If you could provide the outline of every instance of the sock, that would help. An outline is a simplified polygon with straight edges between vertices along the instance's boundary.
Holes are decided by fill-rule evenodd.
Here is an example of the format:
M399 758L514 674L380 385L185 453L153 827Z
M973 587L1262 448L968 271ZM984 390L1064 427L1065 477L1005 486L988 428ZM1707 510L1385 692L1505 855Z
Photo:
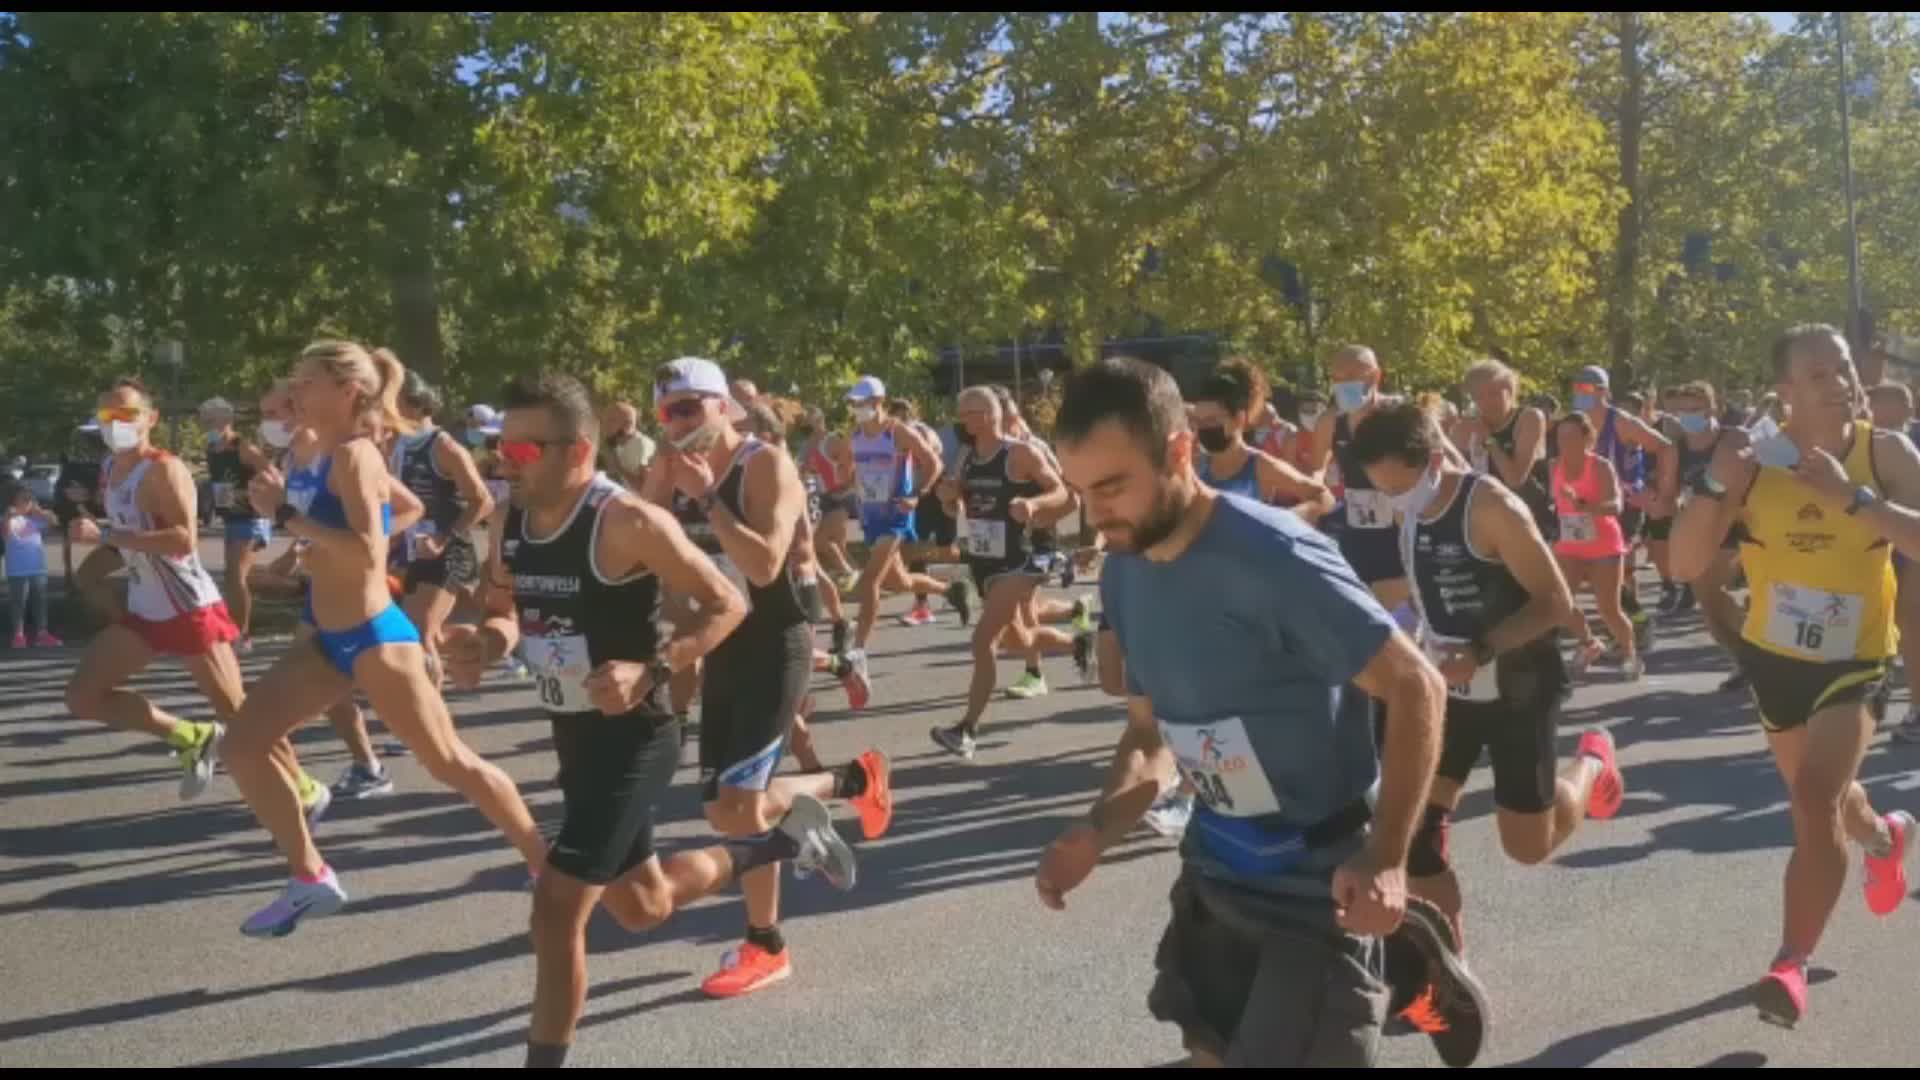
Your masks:
M546 1044L528 1041L525 1068L558 1068L564 1066L566 1057L570 1048L568 1044Z
M745 938L746 942L757 946L770 954L777 955L783 952L785 947L784 939L777 925L764 928L749 926Z
M732 860L736 878L762 866L790 860L799 853L800 849L798 842L781 830L776 829L747 839L729 841L724 845Z
M836 799L849 799L858 797L866 793L868 785L866 772L857 761L845 765L836 775L833 794Z
M166 741L170 747L179 750L190 750L196 748L205 740L209 726L204 724L186 721L181 721L176 723L166 737Z
M1030 676L1037 679L1042 677L1042 673L1039 667L1031 663L1026 666L1026 673Z
M836 655L831 660L829 672L836 678L844 678L853 670L852 662L843 655Z
M296 874L295 879L305 884L316 884L326 879L330 873L330 868L323 864L319 871L312 876Z
M1862 843L1862 847L1868 855L1877 858L1886 858L1893 853L1893 837L1884 817L1877 817L1875 822L1876 830L1874 837Z
M310 805L317 796L318 782L302 769L296 781L298 797L303 806Z

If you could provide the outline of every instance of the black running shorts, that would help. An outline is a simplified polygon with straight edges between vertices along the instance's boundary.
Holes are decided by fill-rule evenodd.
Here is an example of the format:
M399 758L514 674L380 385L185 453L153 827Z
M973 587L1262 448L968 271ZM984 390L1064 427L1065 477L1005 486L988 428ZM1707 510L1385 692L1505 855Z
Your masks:
M765 792L784 751L787 734L811 679L813 656L812 626L802 623L772 633L748 625L721 643L705 660L701 690L700 764L704 799L715 800L721 787Z
M1829 707L1859 703L1871 697L1889 675L1889 660L1844 660L1828 662L1807 661L1783 656L1741 640L1739 658L1740 670L1749 676L1751 692L1763 727L1770 732L1786 731L1806 724L1814 714Z
M669 715L641 711L615 719L592 713L550 717L553 741L560 764L559 784L564 799L564 820L548 852L548 867L588 884L605 885L652 857L655 807L670 787L680 756L679 724Z

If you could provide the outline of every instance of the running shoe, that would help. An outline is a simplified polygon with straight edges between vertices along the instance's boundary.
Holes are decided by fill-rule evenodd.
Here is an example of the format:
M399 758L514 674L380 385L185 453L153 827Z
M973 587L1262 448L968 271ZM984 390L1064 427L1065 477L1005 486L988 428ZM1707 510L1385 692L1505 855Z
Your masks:
M832 579L844 598L849 598L853 596L858 584L858 578L856 574L849 573Z
M1095 640L1093 634L1089 632L1076 633L1073 643L1073 662L1083 682L1093 682L1094 674Z
M976 751L976 742L973 735L963 730L958 724L950 728L937 726L931 729L930 734L933 741L947 751L968 761L973 761Z
M1653 619L1645 610L1634 613L1631 619L1637 654L1644 654L1651 651L1655 642L1655 627Z
M1087 596L1082 595L1075 598L1072 611L1072 627L1076 634L1092 634L1096 628Z
M846 654L850 627L845 618L833 621L831 632L831 645L830 652L837 655Z
M1034 698L1048 694L1048 688L1043 675L1029 671L1023 673L1006 691L1008 696L1022 700Z
M948 584L945 594L945 598L959 616L962 628L969 626L972 616L972 585L964 579L956 579Z
M23 631L22 633L16 633L11 639L11 648L18 650L28 648L28 639Z
M1891 838L1891 848L1886 856L1864 855L1864 893L1869 910L1876 915L1886 916L1899 907L1907 893L1907 877L1904 861L1913 837L1915 819L1908 811L1900 810L1884 815L1883 819Z
M1636 654L1624 662L1622 666L1623 675L1627 682L1637 683L1644 679L1646 668L1644 654L1636 652Z
M333 797L328 787L315 781L312 788L312 798L303 805L303 811L310 831L317 827L325 816L333 801Z
M853 888L857 879L857 865L853 851L839 835L826 806L813 796L801 794L795 796L786 815L777 827L799 845L800 850L793 860L796 873L803 878L818 870L837 889L844 892Z
M1490 999L1455 948L1456 941L1443 913L1432 903L1408 896L1405 918L1393 937L1418 952L1425 965L1428 983L1399 1015L1416 1029L1428 1035L1441 1059L1448 1067L1467 1068L1477 1059L1490 1027Z
M848 698L850 709L857 711L865 708L871 698L872 684L867 654L863 649L850 650L842 656L842 671L839 678Z
M723 956L719 970L701 983L701 989L708 997L723 999L744 996L788 979L791 971L788 948L775 955L752 943L743 943L738 949L728 950Z
M1605 654L1605 647L1598 638L1593 638L1582 644L1576 644L1571 664L1572 673L1576 678L1583 677L1588 673L1594 662L1600 659Z
M1161 837L1177 839L1184 835L1194 810L1194 795L1184 793L1176 786L1159 797L1144 815L1143 822L1150 830Z
M1910 707L1908 714L1894 731L1892 737L1894 741L1911 744L1920 742L1920 706Z
M377 766L370 768L355 761L331 787L332 795L340 798L356 800L372 796L391 793L395 789L390 770Z
M935 623L935 617L928 607L917 605L907 613L901 616L899 621L902 625L910 627L924 627Z
M1808 984L1805 964L1790 959L1775 962L1768 972L1753 988L1752 997L1762 1020L1791 1029L1805 1016L1808 1003Z
M1609 820L1618 813L1624 798L1624 780L1616 762L1615 743L1609 732L1595 728L1582 733L1577 752L1580 756L1594 758L1601 763L1601 771L1591 787L1587 811L1589 816L1598 820Z
M870 749L860 755L856 762L866 776L865 792L849 801L859 814L864 839L871 841L884 836L889 829L893 814L893 798L891 790L891 764L885 754L875 749Z
M1685 613L1693 611L1698 605L1697 595L1692 585L1683 585L1681 589L1677 609L1678 613Z
M36 634L33 640L34 648L58 648L64 645L63 640L43 629Z
M235 649L238 654L242 656L250 655L254 652L255 645L253 637L250 634L241 636L237 641L235 645Z
M1681 587L1673 583L1664 583L1661 587L1661 597L1657 605L1657 610L1664 615L1670 615L1678 610L1681 596Z
M318 881L310 882L293 879L273 902L246 920L241 929L244 935L257 938L276 938L288 936L296 930L301 920L307 916L324 917L338 912L348 899L333 870L328 867Z
M176 752L183 771L179 789L179 798L184 801L196 800L210 786L226 730L223 724L216 722L208 725L199 725L202 729L200 740L192 746Z

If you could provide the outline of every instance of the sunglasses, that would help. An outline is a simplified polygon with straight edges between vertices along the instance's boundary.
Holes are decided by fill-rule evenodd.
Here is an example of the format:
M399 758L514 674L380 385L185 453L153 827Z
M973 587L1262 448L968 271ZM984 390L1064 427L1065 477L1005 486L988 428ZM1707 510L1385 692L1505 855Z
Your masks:
M1575 393L1592 394L1596 395L1606 388L1593 384L1576 384L1572 387Z
M535 464L542 456L548 447L569 445L572 440L513 440L501 439L497 447L500 458L518 467L526 467Z
M137 407L112 407L99 409L96 415L97 421L103 424L114 422L136 422L144 416L144 409Z
M660 406L658 410L659 419L664 423L673 420L685 420L697 418L705 412L706 397L684 399Z

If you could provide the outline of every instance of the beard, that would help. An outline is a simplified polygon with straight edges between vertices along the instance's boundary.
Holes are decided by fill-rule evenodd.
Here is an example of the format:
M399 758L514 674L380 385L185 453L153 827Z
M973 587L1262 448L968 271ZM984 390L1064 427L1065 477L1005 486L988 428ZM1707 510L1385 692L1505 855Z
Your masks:
M1130 522L1113 520L1095 523L1095 527L1106 537L1110 549L1129 554L1144 552L1169 538L1178 528L1191 502L1191 495L1182 495L1172 485L1162 481L1146 514L1137 521Z

